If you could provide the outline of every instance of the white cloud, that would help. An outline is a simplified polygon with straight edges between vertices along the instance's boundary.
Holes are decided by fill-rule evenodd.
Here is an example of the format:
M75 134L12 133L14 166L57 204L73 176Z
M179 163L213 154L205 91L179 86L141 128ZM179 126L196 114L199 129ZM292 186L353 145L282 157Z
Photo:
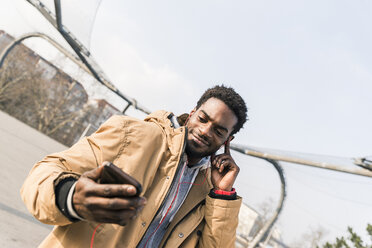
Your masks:
M182 112L190 111L200 94L200 91L187 80L176 72L171 66L166 64L158 65L153 65L148 62L139 54L135 48L116 37L112 37L106 44L99 43L95 50L97 51L97 57L104 69L110 77L113 83L125 94L137 99L144 106L151 110L163 109L173 111L178 114Z

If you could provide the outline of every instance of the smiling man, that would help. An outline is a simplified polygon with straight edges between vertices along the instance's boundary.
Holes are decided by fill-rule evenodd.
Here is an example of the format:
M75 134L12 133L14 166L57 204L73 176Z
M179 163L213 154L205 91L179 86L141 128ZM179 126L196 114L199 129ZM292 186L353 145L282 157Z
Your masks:
M151 114L143 121L125 116L114 116L102 125L94 134L81 140L69 149L46 157L34 166L21 190L22 197L29 210L36 218L45 223L55 225L54 231L42 242L41 247L130 247L234 247L241 198L237 196L233 185L240 170L231 156L229 146L234 134L241 129L247 118L247 109L243 99L233 89L222 85L211 88L204 93L191 113L176 117L170 112L158 111ZM140 196L136 196L136 188L128 184L99 184L104 161L110 161L141 183L143 191ZM224 147L224 153L215 155L220 147Z

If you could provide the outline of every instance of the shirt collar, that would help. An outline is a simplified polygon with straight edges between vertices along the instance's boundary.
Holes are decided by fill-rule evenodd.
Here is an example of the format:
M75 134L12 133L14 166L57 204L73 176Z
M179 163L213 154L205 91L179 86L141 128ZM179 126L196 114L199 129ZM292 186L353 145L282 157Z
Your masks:
M193 165L190 167L188 168L193 169L207 169L210 165L210 156L206 156L208 157L203 157L197 164Z

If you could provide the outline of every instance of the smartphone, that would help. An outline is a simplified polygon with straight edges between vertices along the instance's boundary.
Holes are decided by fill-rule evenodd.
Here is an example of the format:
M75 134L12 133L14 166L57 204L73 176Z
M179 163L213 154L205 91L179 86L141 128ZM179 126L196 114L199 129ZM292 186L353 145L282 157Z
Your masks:
M138 181L110 162L104 162L103 165L104 166L99 183L104 184L128 184L133 185L136 189L137 192L135 196L139 196L139 195L142 191L142 187L140 183Z

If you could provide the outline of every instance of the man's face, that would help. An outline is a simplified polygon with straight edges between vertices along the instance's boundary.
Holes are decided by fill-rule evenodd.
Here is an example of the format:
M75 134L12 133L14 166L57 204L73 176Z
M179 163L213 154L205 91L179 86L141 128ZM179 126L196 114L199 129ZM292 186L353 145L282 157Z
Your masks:
M216 98L210 98L196 110L193 111L186 125L188 129L188 133L186 151L189 157L194 158L201 158L215 153L228 138L232 131L238 120L236 116L224 102Z

